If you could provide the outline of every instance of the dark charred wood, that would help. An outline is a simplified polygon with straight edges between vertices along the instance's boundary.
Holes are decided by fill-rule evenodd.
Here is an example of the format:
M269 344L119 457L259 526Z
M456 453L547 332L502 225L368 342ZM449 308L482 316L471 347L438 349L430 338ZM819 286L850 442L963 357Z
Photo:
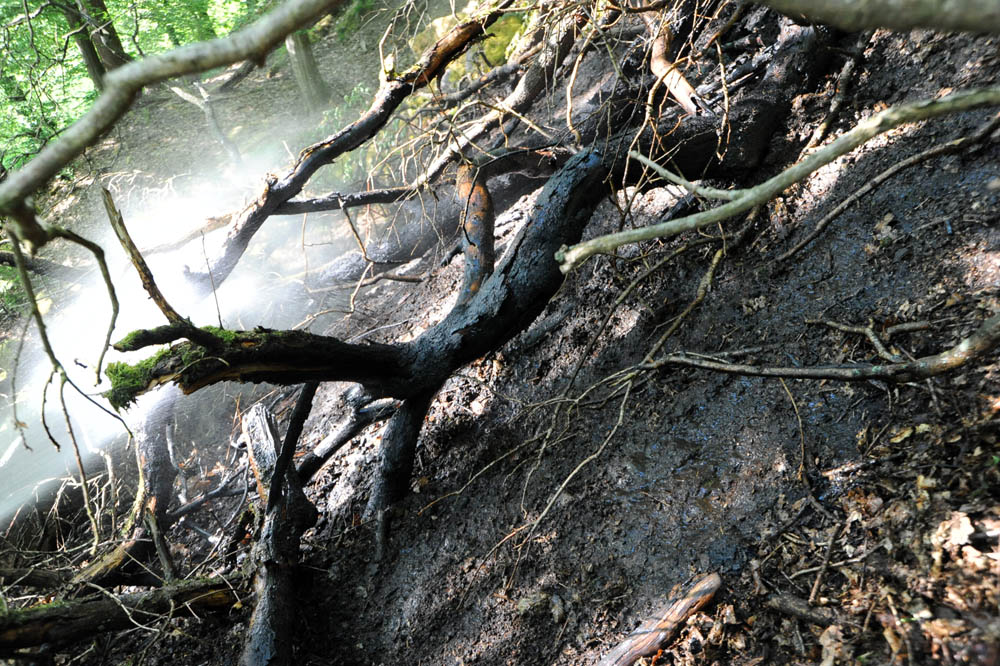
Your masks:
M318 382L310 382L303 385L301 392L296 402L288 427L275 463L274 478L283 479L288 472L294 452L305 422L311 410L313 401L318 387ZM283 495L283 484L272 484L271 494L268 498L267 507L268 512L274 510Z
M410 343L396 345L347 343L334 338L301 331L228 331L218 337L224 346L210 352L187 341L163 351L145 370L142 383L144 388L172 380L185 394L224 380L286 384L308 381L351 381L363 384L373 395L408 398L438 387L455 369L500 346L530 323L541 311L563 281L553 256L560 246L577 242L594 206L608 191L603 182L607 172L599 152L585 151L573 157L548 183L539 198L536 215L513 240L504 260L463 307L454 309L443 321Z
M405 186L401 187L388 188L344 194L334 193L305 200L299 199L294 199L287 201L276 208L274 215L294 215L312 212L339 210L355 207L378 204L389 204L401 202L416 195L419 189L412 187Z
M466 205L451 182L417 191L419 196L404 203L395 215L397 221L387 233L368 243L364 251L347 252L315 275L315 287L322 287L338 283L354 285L361 277L377 275L422 256L435 247L454 238L460 226L460 217ZM478 170L477 177L489 182L489 190L497 215L539 185L539 179L549 177L573 154L566 149L525 147L501 151L496 155L483 156L473 161Z
M259 402L244 418L243 423L264 514L259 536L253 548L253 558L256 568L254 584L256 599L240 664L244 666L279 666L292 663L292 650L296 607L294 589L293 572L298 560L299 541L303 532L316 522L316 510L306 499L295 473L278 474L278 453L281 445L273 415Z
M302 483L306 484L339 449L350 441L369 425L390 418L398 408L400 403L391 399L373 401L371 396L359 387L347 392L344 399L349 409L348 413L314 449L302 457L297 468L298 475Z
M366 517L376 519L376 536L375 559L381 560L386 551L389 526L388 508L406 495L414 461L416 446L426 413L438 386L423 393L407 399L391 418L382 438L378 466L374 483L365 512Z

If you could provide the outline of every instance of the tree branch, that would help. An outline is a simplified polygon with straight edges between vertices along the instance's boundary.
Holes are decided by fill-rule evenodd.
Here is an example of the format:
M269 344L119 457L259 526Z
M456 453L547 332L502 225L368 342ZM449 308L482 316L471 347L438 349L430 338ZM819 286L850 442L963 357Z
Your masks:
M879 365L858 365L815 367L772 367L725 363L686 354L670 354L640 366L645 369L655 369L670 365L681 365L740 375L805 379L830 379L842 381L857 381L878 380L896 383L910 382L935 376L964 366L974 359L988 354L1000 344L1000 313L984 321L978 330L957 345L939 354L920 358L908 362Z
M993 0L758 0L762 4L788 15L805 17L811 21L825 23L850 31L881 27L896 30L910 30L914 28L924 28L941 31L965 31L977 33L1000 33L1000 4Z
M602 236L559 250L555 256L565 274L578 267L591 256L601 253L610 253L625 244L666 237L701 228L722 221L772 199L793 184L802 180L816 170L858 147L870 139L900 125L958 112L1000 104L1000 87L959 92L939 99L924 100L888 109L860 122L855 128L796 164L761 184L743 191L730 202L711 210L638 229L630 229Z

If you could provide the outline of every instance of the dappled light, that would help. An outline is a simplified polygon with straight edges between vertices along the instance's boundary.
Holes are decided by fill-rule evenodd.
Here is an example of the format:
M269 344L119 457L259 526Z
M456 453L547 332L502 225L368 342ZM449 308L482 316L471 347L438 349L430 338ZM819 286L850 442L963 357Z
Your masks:
M0 7L0 407L0 660L58 663L271 664L384 663L636 666L787 663L990 663L997 655L991 618L1000 602L1000 451L997 436L1000 388L1000 112L995 14L964 0L943 17L914 1L772 0L469 2L462 7L440 0L82 1L69 5L30 1Z

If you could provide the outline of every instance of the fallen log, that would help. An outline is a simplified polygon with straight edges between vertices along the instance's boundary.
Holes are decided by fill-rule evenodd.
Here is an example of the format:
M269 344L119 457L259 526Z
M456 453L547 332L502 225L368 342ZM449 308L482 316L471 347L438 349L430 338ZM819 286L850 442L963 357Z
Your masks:
M153 590L119 595L106 593L67 602L61 601L21 610L10 610L0 615L0 650L7 651L44 644L63 645L90 638L96 634L139 626L144 627L168 617L196 615L206 611L225 611L242 599L240 580L235 582L216 578L188 580Z

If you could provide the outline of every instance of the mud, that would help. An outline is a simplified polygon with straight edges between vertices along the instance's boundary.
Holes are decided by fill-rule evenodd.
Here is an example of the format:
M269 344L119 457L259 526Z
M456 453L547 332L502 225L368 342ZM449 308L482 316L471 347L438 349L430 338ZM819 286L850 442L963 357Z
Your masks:
M306 664L593 664L668 596L673 586L710 571L721 573L724 587L714 606L693 620L659 663L818 663L826 653L817 628L763 609L763 587L809 596L812 577L794 581L785 573L823 556L821 540L863 496L879 495L903 513L889 537L907 545L894 553L909 566L930 559L917 535L931 533L950 511L967 511L980 522L1000 516L995 468L958 488L959 464L984 465L997 452L996 415L1000 385L995 354L979 368L914 386L742 378L680 368L636 375L630 385L613 379L638 364L693 298L719 244L694 246L645 280L617 308L614 301L628 284L661 257L700 238L694 234L623 249L618 257L593 260L571 276L534 325L507 345L456 373L435 397L421 436L411 494L394 514L387 558L374 561L372 526L360 521L375 468L380 429L373 426L317 476L306 492L320 511L319 523L302 539L296 662ZM990 116L982 111L899 129L826 167L762 210L747 241L724 256L707 295L662 348L792 367L877 360L867 339L806 321L817 319L884 329L895 323L927 319L931 327L892 339L897 354L919 357L951 347L997 309L1000 296L1000 147L992 140L981 149L906 169L847 210L817 240L787 263L774 262L836 204L896 161L970 132ZM986 38L877 32L831 133L835 135L885 105L994 82L1000 69L995 44ZM971 576L961 580L977 601L949 605L933 593L916 594L921 569L891 579L885 561L866 581L832 572L822 594L828 605L840 600L857 626L876 610L872 628L852 634L850 649L882 664L902 653L880 633L893 622L884 598L925 599L932 616L967 623L996 610L997 590ZM383 282L366 292L354 317L316 322L314 330L384 341L411 339L447 314L462 278L460 257L441 267L429 258L408 268L432 276L418 285ZM144 663L236 663L249 613L236 609L227 617L175 621L178 631L156 637ZM840 58L819 89L797 98L791 117L772 140L767 161L745 184L757 183L794 161L814 128L826 115ZM679 196L672 187L626 193L598 208L585 233L586 237L659 220ZM319 442L339 417L341 385L323 385L299 447L304 450ZM526 218L536 191L498 218L498 255ZM933 510L911 508L918 471L953 494L928 498ZM114 644L98 640L93 663L115 663L140 649L135 641ZM918 422L959 437L935 447L919 437L890 440ZM954 654L989 655L989 634L982 640L947 639ZM171 536L195 559L209 548L181 526ZM577 88L586 90L605 74L606 60L590 59ZM559 92L537 108L538 122L561 117ZM881 533L868 514L849 535L857 543ZM876 470L842 477L829 472L854 462ZM796 551L783 540L788 529L816 548ZM980 574L997 573L994 560Z

